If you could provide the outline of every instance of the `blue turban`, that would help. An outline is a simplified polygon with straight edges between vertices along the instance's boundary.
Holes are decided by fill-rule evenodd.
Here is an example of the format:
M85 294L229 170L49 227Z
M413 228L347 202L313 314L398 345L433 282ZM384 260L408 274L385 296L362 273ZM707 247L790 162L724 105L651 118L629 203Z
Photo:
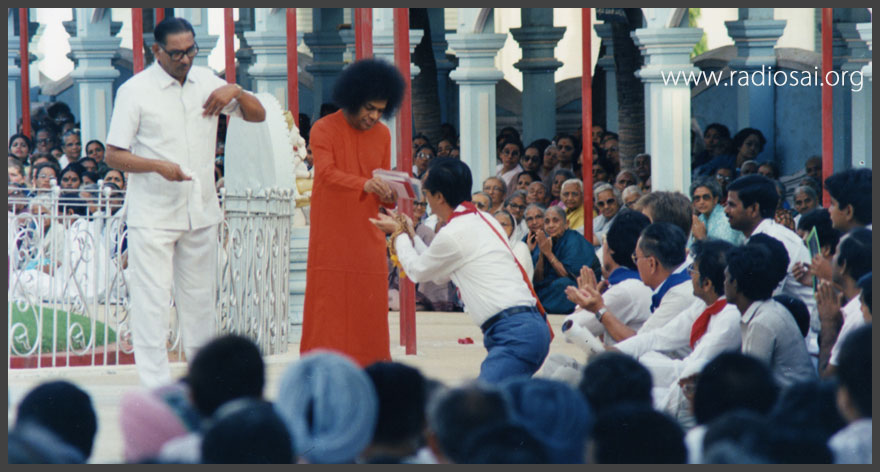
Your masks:
M586 442L592 430L594 419L592 412L586 401L580 393L562 382L541 378L516 377L505 382L499 387L506 393L511 409L511 421L524 427L543 444L552 463L584 463Z
M295 454L304 457L311 463L351 463L366 447L371 441L378 417L378 401L374 386L368 375L349 359L333 352L317 350L310 353L288 367L282 377L275 407L290 431Z

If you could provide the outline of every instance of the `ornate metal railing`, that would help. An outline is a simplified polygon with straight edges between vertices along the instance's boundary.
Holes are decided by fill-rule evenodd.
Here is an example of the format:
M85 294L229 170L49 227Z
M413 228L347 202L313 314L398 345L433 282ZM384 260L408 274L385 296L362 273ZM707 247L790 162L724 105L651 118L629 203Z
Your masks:
M113 365L133 362L128 289L127 232L124 222L123 193L106 188L89 192L63 190L57 187L31 192L9 186L7 227L8 295L8 367L57 367L81 365ZM225 217L219 230L217 289L216 301L218 332L243 334L257 342L264 354L285 352L288 344L289 268L291 214L295 207L293 197L287 190L272 190L258 194L228 195L220 193ZM172 360L184 358L175 310L172 306L168 334L168 349Z

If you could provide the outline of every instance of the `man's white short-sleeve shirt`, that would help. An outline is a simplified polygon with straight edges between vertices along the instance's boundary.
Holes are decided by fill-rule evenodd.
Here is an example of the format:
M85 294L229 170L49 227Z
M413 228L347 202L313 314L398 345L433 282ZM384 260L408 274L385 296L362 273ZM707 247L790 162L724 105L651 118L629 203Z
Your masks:
M183 171L191 176L191 181L171 182L154 172L132 173L129 177L126 194L127 224L132 227L148 227L173 230L192 230L219 223L222 218L214 182L214 166L218 116L202 116L204 104L212 92L227 83L206 67L192 66L183 85L167 73L158 63L154 64L125 82L118 90L106 144L129 150L136 156L173 162L181 166ZM241 116L238 102L234 99L221 112Z

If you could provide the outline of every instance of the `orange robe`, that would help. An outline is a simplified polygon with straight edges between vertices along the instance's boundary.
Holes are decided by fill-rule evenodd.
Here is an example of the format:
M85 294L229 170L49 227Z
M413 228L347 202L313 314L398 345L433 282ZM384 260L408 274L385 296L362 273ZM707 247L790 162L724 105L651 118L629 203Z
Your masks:
M349 125L341 110L320 119L311 127L310 138L315 170L310 216L311 220L307 266L307 274L300 353L319 348L331 349L346 354L363 366L379 361L391 361L388 319L388 274L385 235L367 220L377 216L380 204L378 196L363 190L365 182L371 178L373 169L390 169L390 131L379 121L370 130L360 131Z

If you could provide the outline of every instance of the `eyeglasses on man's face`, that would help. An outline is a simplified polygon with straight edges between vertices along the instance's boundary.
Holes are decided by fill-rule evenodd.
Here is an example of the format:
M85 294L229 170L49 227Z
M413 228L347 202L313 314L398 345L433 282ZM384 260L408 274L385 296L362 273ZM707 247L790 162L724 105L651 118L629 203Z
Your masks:
M597 201L596 205L597 205L598 208L604 208L604 207L613 205L616 201L616 199L612 198L602 201Z
M184 51L182 50L176 50L170 51L160 44L159 43L159 47L174 61L179 61L183 59L184 55L190 58L194 58L199 51L198 44L194 42L193 46Z
M423 153L418 153L417 152L416 157L420 158L429 159L433 158L434 156L433 154L427 153L421 152Z
M426 208L428 204L426 203L428 202L413 202L413 206L415 207L419 207Z

